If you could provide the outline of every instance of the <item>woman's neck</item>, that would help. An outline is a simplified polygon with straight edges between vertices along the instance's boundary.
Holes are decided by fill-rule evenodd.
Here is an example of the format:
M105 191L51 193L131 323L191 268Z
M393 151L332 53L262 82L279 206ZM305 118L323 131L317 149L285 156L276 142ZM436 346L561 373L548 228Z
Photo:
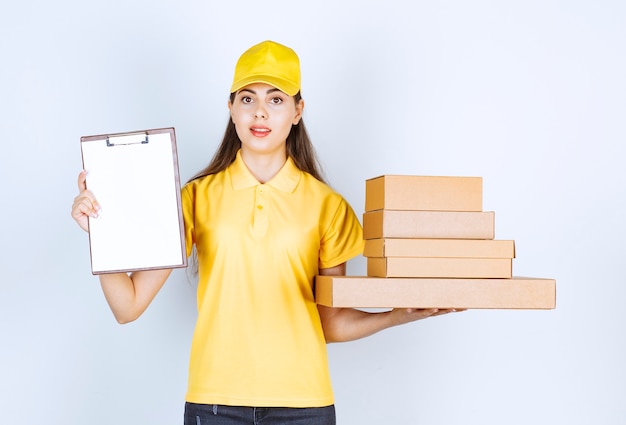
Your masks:
M241 156L246 166L253 176L261 183L265 183L272 179L280 170L285 164L287 157L286 151L282 150L273 153L263 154L252 152L242 149Z

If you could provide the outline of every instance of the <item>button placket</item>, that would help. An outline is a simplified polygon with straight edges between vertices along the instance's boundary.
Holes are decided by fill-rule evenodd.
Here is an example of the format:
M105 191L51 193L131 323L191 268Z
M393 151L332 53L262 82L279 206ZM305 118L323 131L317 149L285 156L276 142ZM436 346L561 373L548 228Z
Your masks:
M263 185L259 185L256 190L254 213L254 217L253 230L255 237L262 237L266 233L268 225L267 204L267 197L268 191L267 187Z

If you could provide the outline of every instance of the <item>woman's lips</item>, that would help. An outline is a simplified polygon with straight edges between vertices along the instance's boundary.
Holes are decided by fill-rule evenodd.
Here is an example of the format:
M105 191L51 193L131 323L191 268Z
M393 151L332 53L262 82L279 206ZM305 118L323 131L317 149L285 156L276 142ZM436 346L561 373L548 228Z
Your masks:
M269 128L265 127L259 127L255 126L250 128L251 133L256 137L264 137L268 135L271 131Z

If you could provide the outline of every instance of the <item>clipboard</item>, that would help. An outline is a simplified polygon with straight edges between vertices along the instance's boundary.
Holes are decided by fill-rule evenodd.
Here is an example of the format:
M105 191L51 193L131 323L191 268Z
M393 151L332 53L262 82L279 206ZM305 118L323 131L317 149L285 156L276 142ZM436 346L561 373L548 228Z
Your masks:
M89 239L92 275L143 270L186 267L187 262L184 227L181 204L180 186L175 131L172 127L124 133L117 133L80 137L83 168L87 171L86 184L102 207L98 218L89 218Z

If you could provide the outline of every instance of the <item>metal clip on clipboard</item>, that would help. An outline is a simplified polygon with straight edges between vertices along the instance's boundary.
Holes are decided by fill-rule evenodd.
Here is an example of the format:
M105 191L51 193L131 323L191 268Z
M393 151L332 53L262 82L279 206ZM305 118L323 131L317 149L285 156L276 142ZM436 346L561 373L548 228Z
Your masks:
M106 143L107 147L121 146L125 145L142 144L147 144L149 141L149 137L147 133L138 133L134 134L128 134L121 136L108 136L106 139Z

